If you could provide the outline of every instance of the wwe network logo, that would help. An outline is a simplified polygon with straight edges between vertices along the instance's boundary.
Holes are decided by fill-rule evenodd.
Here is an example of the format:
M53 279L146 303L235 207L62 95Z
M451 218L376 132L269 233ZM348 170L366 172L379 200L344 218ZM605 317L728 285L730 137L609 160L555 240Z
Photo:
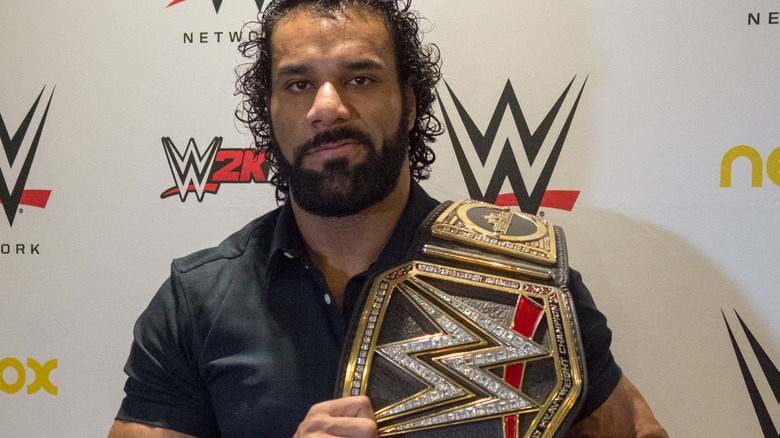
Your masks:
M780 404L780 372L763 348L736 311L734 312L737 318L755 358L759 365L770 390L771 394L758 388L766 388L766 385L759 384L753 375L737 340L725 315L722 310L723 316L736 357L752 403L754 407L760 426L765 437L778 438L778 428L773 418L777 416L772 414L767 406L772 407L773 401ZM768 405L765 400L769 401Z
M445 80L451 103L462 122L456 126L454 118L449 113L440 93L438 97L443 116L468 190L471 198L504 206L517 205L525 213L536 214L541 206L571 211L580 191L547 190L548 185L585 86L584 81L568 112L561 112L576 76L568 85L535 131L531 132L510 81L508 80L487 128L483 134ZM499 193L507 179L514 193L504 194ZM472 149L463 148L467 140L471 143ZM504 121L505 116L511 116L511 121ZM485 190L481 188L487 182Z
M215 10L215 11L218 15L222 2L222 0L212 0ZM255 0L256 6L257 4L258 11L261 11L263 6L264 0ZM174 5L183 2L187 0L173 0L167 7L173 6Z
M264 160L264 155L258 154L252 149L220 149L223 141L222 137L215 137L206 149L201 153L194 138L190 139L182 154L169 137L163 137L162 142L170 169L176 185L161 194L162 199L178 194L181 201L185 201L188 193L194 192L199 202L202 202L206 192L216 194L221 184L226 183L257 183L266 182L270 166Z
M5 154L0 154L0 200L10 225L12 226L20 204L45 208L52 190L24 190L38 146L54 92L52 92L34 135L31 141L25 142L25 138L45 88L44 87L13 136L10 135L1 114L0 117L0 139Z

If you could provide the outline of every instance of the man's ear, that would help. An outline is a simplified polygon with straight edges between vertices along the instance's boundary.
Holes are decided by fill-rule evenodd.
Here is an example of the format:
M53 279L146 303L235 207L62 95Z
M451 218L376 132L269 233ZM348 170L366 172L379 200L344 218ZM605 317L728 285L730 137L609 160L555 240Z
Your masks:
M412 130L415 124L416 116L416 98L413 90L410 85L405 85L403 90L404 96L404 103L406 107L406 112L408 116L407 125L407 132Z

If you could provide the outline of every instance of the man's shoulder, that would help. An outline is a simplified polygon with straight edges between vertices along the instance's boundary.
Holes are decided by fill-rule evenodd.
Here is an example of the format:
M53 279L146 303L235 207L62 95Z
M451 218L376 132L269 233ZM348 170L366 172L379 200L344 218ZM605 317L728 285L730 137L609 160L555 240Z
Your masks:
M215 247L206 248L173 260L173 265L176 270L182 273L191 271L213 262L235 260L247 255L256 256L261 256L265 253L269 253L274 232L281 209L279 207L255 219L228 237Z

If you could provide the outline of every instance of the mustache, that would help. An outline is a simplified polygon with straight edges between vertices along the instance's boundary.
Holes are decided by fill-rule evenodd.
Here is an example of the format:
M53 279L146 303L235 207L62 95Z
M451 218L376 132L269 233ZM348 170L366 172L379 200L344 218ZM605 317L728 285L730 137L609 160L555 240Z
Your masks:
M367 148L372 147L373 141L367 133L357 129L345 127L341 127L326 131L321 132L315 135L313 139L295 148L293 153L295 161L302 160L304 156L310 151L327 143L349 140L356 142Z

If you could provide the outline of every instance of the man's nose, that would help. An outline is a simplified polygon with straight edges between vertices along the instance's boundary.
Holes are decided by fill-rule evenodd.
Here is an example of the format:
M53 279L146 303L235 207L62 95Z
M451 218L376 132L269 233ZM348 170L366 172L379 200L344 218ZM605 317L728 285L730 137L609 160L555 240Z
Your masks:
M313 103L307 115L307 121L314 125L331 126L336 123L342 122L348 120L350 116L350 112L344 101L343 97L332 83L326 82L320 86L317 92Z

